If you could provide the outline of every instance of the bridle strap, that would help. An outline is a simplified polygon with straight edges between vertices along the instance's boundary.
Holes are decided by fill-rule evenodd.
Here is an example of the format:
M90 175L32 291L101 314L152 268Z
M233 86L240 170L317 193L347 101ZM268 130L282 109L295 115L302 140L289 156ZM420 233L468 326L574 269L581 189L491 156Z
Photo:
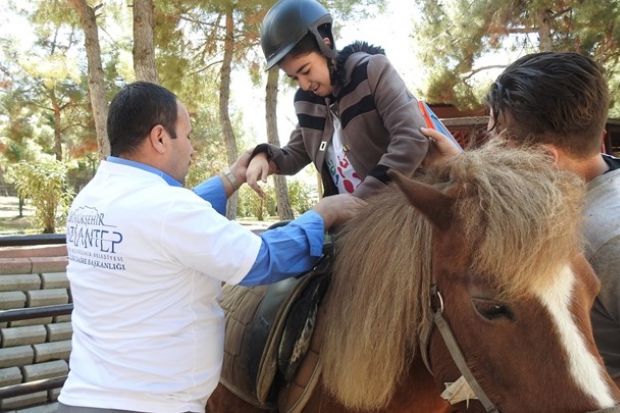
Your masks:
M433 321L437 326L450 353L454 362L476 396L487 412L492 413L501 413L486 395L485 393L474 377L466 363L463 355L450 328L442 315L442 311L435 311L433 315Z
M473 375L466 363L465 358L455 338L453 333L443 315L444 307L443 299L434 282L431 287L431 296L437 297L439 301L439 308L435 309L431 304L431 308L433 315L433 322L437 327L455 364L475 395L488 413L501 413L498 409L487 396ZM423 361L431 375L433 375L430 363L429 350L431 331L421 339L421 353ZM585 413L620 413L620 404L614 406L587 412Z
M439 298L441 303L440 308L433 311L433 321L439 330L453 360L462 375L485 409L489 413L501 413L486 395L466 364L464 356L447 322L443 316L443 300L439 292L435 292ZM585 413L620 413L620 404L610 407L587 412ZM427 368L431 374L430 363L426 347L431 338L428 338L424 344L426 351L422 351L422 356Z

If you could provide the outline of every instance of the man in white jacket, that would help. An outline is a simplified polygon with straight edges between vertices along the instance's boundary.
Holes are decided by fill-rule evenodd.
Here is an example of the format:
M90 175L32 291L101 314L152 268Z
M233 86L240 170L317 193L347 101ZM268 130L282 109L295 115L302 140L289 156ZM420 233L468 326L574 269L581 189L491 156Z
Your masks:
M74 307L72 317L73 333L69 375L59 397L59 411L76 413L129 411L155 413L202 412L209 396L218 383L223 356L224 314L218 303L222 283L252 285L274 282L309 270L321 255L325 231L351 217L365 202L348 195L326 198L300 217L287 225L258 235L223 216L227 199L245 180L249 154L245 153L226 171L191 190L183 187L193 151L190 136L192 128L188 112L173 93L158 85L146 82L137 82L125 86L111 101L107 125L112 155L100 165L94 178L74 199L67 222L68 275Z

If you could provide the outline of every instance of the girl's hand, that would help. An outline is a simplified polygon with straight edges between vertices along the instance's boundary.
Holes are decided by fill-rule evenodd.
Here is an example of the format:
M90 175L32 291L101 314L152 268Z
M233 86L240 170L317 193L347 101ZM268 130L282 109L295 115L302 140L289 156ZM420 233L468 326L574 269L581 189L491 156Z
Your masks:
M419 129L424 135L428 137L430 142L427 154L422 163L425 166L429 166L441 161L448 159L459 154L460 152L459 148L445 135L433 129L422 127Z
M246 182L261 198L265 198L265 193L258 184L259 178L263 183L267 183L267 178L269 174L269 163L266 154L262 153L259 153L251 160L247 168L246 177Z

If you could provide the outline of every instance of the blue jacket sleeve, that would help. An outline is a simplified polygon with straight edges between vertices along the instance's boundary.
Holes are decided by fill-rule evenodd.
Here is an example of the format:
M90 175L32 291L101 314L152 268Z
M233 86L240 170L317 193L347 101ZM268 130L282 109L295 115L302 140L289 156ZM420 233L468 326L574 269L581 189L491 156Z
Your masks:
M219 214L224 215L226 214L226 204L227 200L226 195L222 181L218 175L203 182L192 189L199 197L211 203L213 207Z
M321 216L313 211L308 211L297 219L284 226L269 230L261 234L262 244L256 260L254 264L246 276L239 284L245 286L253 286L272 283L309 271L321 256L324 242L324 222Z

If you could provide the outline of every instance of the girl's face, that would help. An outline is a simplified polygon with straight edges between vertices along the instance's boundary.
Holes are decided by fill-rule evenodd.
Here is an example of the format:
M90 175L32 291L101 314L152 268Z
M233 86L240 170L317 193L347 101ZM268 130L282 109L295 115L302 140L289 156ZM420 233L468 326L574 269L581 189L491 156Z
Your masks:
M325 97L331 95L331 79L326 57L316 52L312 52L308 54L295 56L289 55L285 56L279 63L280 68L285 72L287 76L298 83L299 87L305 91L310 91L318 96Z

